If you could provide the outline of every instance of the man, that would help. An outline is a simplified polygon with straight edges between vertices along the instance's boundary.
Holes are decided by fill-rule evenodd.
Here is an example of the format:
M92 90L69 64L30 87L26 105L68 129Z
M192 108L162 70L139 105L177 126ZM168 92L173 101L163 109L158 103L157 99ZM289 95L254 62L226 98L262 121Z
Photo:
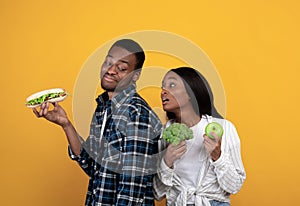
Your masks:
M106 91L96 98L97 106L90 127L90 134L85 142L79 136L64 110L58 103L54 103L54 109L49 111L49 103L45 103L41 105L40 110L32 109L37 117L42 117L61 126L65 133L69 143L69 153L71 158L77 162L90 178L86 200L86 205L114 205L119 206L124 205L154 205L154 199L152 189L152 180L155 169L155 158L157 151L157 141L161 131L161 123L156 115L150 108L146 102L137 94L135 82L139 79L141 69L145 59L145 55L143 50L138 43L129 39L123 39L114 43L110 49L101 68L101 87Z

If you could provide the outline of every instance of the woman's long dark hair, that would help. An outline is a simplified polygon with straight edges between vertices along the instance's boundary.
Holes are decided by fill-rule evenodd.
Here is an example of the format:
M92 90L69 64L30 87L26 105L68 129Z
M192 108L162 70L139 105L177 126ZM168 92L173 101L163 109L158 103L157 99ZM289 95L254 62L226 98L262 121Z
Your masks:
M223 118L218 112L216 109L214 105L214 101L213 94L208 82L201 73L192 68L188 67L181 67L169 70L174 72L181 77L185 86L187 92L191 99L191 102L194 109L197 115L201 116L204 115L208 115L219 118ZM168 119L173 119L175 118L175 114L171 112L167 112L167 115Z

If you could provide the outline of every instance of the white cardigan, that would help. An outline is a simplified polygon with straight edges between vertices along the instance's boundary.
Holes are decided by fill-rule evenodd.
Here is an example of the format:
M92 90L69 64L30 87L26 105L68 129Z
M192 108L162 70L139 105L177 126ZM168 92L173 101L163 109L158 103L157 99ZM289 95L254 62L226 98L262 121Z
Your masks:
M224 132L222 137L221 154L220 158L214 162L209 158L204 162L201 171L194 171L199 173L199 178L198 187L195 189L190 189L185 187L179 177L174 173L174 169L167 167L163 159L163 155L159 164L157 173L154 178L154 190L155 198L159 200L166 196L167 204L169 206L181 206L186 205L188 197L195 194L195 206L210 206L209 200L216 200L224 202L230 202L230 194L235 194L240 190L245 180L246 176L240 153L240 141L235 127L230 121L209 116L204 116L201 118L207 118L209 123L214 121L219 123L223 126ZM159 144L160 150L164 154L163 150L167 147L166 142L161 139ZM170 121L166 125L167 128L171 123Z

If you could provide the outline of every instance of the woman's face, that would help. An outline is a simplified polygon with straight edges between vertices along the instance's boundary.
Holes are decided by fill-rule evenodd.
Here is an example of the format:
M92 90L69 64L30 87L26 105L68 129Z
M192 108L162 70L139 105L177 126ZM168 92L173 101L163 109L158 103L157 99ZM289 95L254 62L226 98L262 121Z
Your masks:
M191 104L189 95L188 95L185 87L183 81L179 75L172 71L169 71L165 76L162 82L162 90L161 94L162 104L164 111L169 112L177 113L183 111L186 106Z

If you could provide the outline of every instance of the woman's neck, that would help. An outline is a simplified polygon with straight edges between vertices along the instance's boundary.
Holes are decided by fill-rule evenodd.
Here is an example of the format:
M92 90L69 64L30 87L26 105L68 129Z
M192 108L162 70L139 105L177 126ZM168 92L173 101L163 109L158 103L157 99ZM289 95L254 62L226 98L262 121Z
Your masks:
M189 127L191 127L197 124L201 119L202 118L198 115L193 111L194 112L183 112L180 114L176 114L176 116L175 121L177 122L186 124Z

